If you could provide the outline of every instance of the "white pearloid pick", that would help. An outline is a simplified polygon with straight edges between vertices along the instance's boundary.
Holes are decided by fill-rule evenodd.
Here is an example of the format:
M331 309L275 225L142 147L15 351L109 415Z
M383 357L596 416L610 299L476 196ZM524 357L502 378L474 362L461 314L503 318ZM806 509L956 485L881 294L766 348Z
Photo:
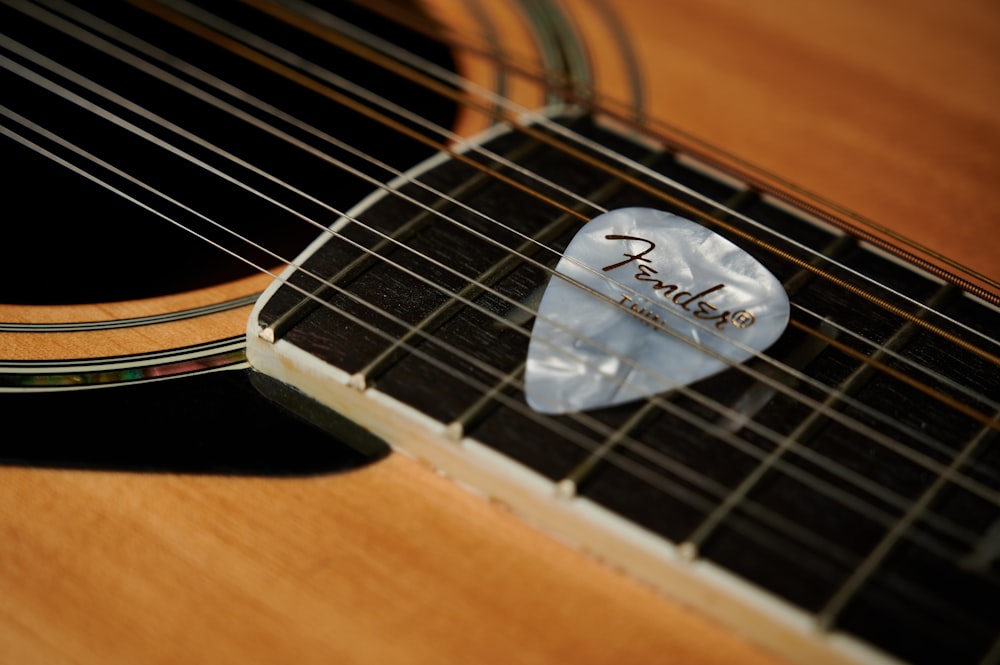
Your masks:
M788 324L789 300L779 281L747 252L707 228L667 212L639 207L619 209L600 215L583 226L566 249L544 293L529 344L525 377L526 402L538 412L556 414L606 407L662 393L712 375L735 363L741 363L776 341Z

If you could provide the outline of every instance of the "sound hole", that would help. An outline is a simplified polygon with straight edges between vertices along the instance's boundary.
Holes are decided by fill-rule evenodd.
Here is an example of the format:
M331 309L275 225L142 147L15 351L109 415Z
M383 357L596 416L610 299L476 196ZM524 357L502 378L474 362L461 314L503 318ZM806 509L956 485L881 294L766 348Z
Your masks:
M134 67L130 56L84 43L43 22L8 9L0 11L0 24L27 50L4 52L17 64L69 91L59 94L6 69L0 75L10 109L27 121L2 120L24 140L2 139L6 165L6 241L0 244L0 259L8 277L0 287L0 302L42 305L116 301L151 297L196 289L253 274L258 269L232 254L269 269L292 258L321 231L302 217L325 226L375 188L373 184L215 106ZM433 150L289 77L260 65L276 56L264 54L255 63L173 24L129 7L107 7L96 3L87 9L131 36L235 87L311 127L349 143L362 153L404 170L428 156ZM220 9L226 21L441 126L450 127L456 111L453 104L373 64L245 7ZM324 142L297 123L275 118L250 102L221 92L187 68L172 68L135 46L116 41L117 36L98 35L191 85L383 182L393 175L350 153ZM450 53L444 46L348 3L335 3L338 16L434 63L453 69ZM316 203L219 155L224 150L323 203ZM89 81L146 109L143 113L124 108L97 88L80 82ZM73 94L114 114L119 120L102 117L80 106ZM45 66L46 57L79 74L80 79ZM207 165L207 169L163 147L168 143ZM75 166L75 171L26 145L26 141ZM214 168L247 185L246 189L209 170ZM226 226L250 242L238 239L207 220ZM166 123L180 127L198 140L175 133ZM137 135L125 123L156 138L152 141ZM361 91L349 95L369 106ZM311 87L337 89L326 81Z

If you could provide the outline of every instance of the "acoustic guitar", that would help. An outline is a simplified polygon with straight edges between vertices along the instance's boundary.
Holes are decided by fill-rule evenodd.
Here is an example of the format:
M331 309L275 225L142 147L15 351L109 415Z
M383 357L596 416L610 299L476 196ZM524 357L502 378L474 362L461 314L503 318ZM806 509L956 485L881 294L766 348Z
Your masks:
M7 663L340 662L1000 663L1000 365L996 182L1000 182L1000 8L990 2L634 2L529 0L330 3L286 1L80 3L4 1L0 7L6 205L0 328L0 458L0 661ZM762 323L758 303L723 310L717 297L735 283L704 281L717 270L746 278L751 265L774 275L788 315L766 344L739 337ZM606 263L588 259L575 240L617 214L638 220L632 235L590 234L618 242ZM670 351L647 360L591 325L605 317L637 340L670 340ZM574 370L556 391L532 387L536 347ZM650 232L696 259L654 263ZM581 407L575 400L589 381L614 396ZM675 368L690 360L702 373L682 381ZM547 326L570 335L561 347L543 336ZM691 247L689 231L726 254ZM654 388L637 389L631 376L651 376Z

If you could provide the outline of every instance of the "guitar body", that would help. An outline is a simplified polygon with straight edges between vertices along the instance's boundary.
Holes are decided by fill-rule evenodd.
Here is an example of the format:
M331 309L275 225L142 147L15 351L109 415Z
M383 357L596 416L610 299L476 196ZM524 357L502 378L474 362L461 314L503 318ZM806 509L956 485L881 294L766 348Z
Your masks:
M743 628L724 624L598 558L562 543L497 503L487 502L419 461L395 453L351 471L311 474L179 473L168 464L155 472L99 468L91 459L31 459L29 446L6 444L0 480L0 660L13 663L258 662L575 662L780 663L797 657L762 646L752 620ZM600 106L629 132L630 121L724 169L733 169L765 191L807 203L815 214L866 232L871 240L898 245L897 233L934 252L908 246L906 252L947 273L961 272L943 256L965 265L964 283L989 292L1000 273L994 241L1000 205L993 193L1000 176L1000 7L983 0L945 7L935 2L838 3L691 1L562 3L572 28L500 4L434 0L423 7L437 22L459 73L531 110L547 105L547 90L531 74L557 61L576 73L572 45L578 46ZM243 335L254 297L273 277L259 273L168 294L97 303L0 304L0 330L0 360L28 386L41 377L63 381L82 365L80 382L99 382L102 371L125 375L136 359L162 354L164 376L239 364L224 344ZM126 447L145 447L156 432L118 432L112 419L99 432L80 431L75 443L85 450L89 437L124 439ZM456 113L453 131L467 138L491 126L490 114L467 108ZM49 328L45 325L143 319L144 325ZM563 34L563 53L555 57L540 24ZM46 424L30 432L6 430L5 438L46 438ZM260 444L279 452L287 442L271 432ZM175 321L158 318L173 312L198 312ZM230 454L240 456L240 441L226 441ZM876 220L882 227L866 228L860 218ZM194 422L187 436L201 437Z

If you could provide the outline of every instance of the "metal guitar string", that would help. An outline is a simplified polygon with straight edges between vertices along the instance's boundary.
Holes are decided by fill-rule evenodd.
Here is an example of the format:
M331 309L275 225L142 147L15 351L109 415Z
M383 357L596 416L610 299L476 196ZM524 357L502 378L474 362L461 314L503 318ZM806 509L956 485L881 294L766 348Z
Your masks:
M985 423L989 423L985 416L983 416L969 407L955 400L936 391L932 390L908 376L896 376L901 380L908 383L914 387L925 392L930 396L940 401L944 401L957 410L964 412ZM833 341L811 327L799 326L809 334L819 337L828 343L833 343ZM234 92L231 90L231 86L225 86L222 88L228 90L230 94L234 94L246 101L250 101L256 104L258 100L254 100L248 99L246 95L241 92ZM139 65L134 65L145 71L155 76L159 76L162 80L166 80L161 70L151 71L148 67L144 67ZM523 234L519 234L520 236L533 243L551 252L549 248L541 244L535 239ZM151 47L143 42L134 39L129 41L131 46L146 47L147 52ZM876 412L872 411L865 406L860 406L861 410L869 413L869 415L873 415L877 419L884 420L881 415ZM377 97L374 101L381 104L384 107L391 106L395 110L399 110L396 106ZM878 365L863 355L858 358L867 364L871 364L874 366ZM205 80L205 74L199 70L194 70L189 72ZM295 122L296 126L301 127L316 134L315 129L308 127L303 127L302 123ZM718 333L710 328L706 329L703 327L704 331L714 335L718 335ZM179 85L174 77L170 77L169 83L175 86ZM276 110L272 108L262 109L272 114L276 114ZM200 93L192 93L189 86L185 86L185 89L192 94L197 94L201 97ZM436 131L443 134L448 134L447 130L443 130L439 128ZM216 87L220 87L216 81L206 81L212 85L216 85ZM338 142L330 137L325 137L325 139L337 144ZM493 223L505 228L503 225L495 220L489 220ZM277 113L287 121L292 121L285 115ZM219 106L219 102L210 100L205 100L218 106ZM122 52L127 58L132 59L131 54ZM583 268L592 272L594 270L588 266L583 266ZM152 57L162 56L162 53L156 52ZM738 347L738 343L732 341L728 342ZM878 348L882 348L873 342L869 343ZM82 17L78 14L75 18L79 21ZM365 159L369 159L366 155L358 155ZM813 380L807 377L803 379L809 382ZM342 143L338 147L345 149ZM856 402L851 405L854 406L859 406ZM172 64L177 65L175 61L171 60ZM518 233L509 229L508 229L507 230L513 233ZM933 443L929 443L932 447L936 444ZM356 155L358 151L351 151ZM493 242L492 239L487 238L488 241ZM821 390L825 388L825 386L820 386ZM848 403L852 403L850 399L847 399ZM443 148L443 146L436 146L439 148ZM847 353L852 353L848 349ZM775 361L770 361L772 365ZM359 94L357 90L353 91ZM379 185L382 183L373 183ZM484 217L486 216L480 214L480 216ZM766 362L770 360L765 358ZM984 398L980 397L978 398L981 400ZM88 15L84 15L83 17L90 16ZM926 369L922 371L926 373ZM106 29L107 26L102 26ZM494 153L488 153L492 155ZM579 262L575 262L579 265ZM756 352L752 352L756 355Z
M128 177L124 175L126 174L120 174L124 177ZM391 340L393 338L390 337L386 337ZM417 355L421 355L423 354L420 354L418 351ZM517 404L516 400L514 403ZM162 217L162 212L161 215ZM639 474L642 475L644 474ZM223 247L222 249L224 249ZM267 272L266 270L265 272ZM450 369L449 367L448 369ZM509 401L508 399L507 401ZM120 172L119 171L119 173L120 173ZM227 251L228 251L228 250L227 249ZM376 330L376 332L377 332L377 331ZM383 334L384 336L384 333ZM433 341L433 340L432 339L432 341ZM459 376L460 376L460 375L459 374ZM591 445L592 445L592 444L591 443ZM588 447L589 447L589 446L588 445ZM752 512L752 511L751 510L751 512Z
M121 51L100 39L96 44L91 40L85 40L92 45L103 50L116 52L121 59L130 61L135 66L150 74L155 76L189 92L204 100L239 116L245 120L274 133L274 129L270 127L263 127L257 119L251 118L214 98L208 98L203 91L196 89L192 90L186 83L168 75L161 70L149 67L145 62L134 63L135 58L129 53ZM244 93L220 82L201 71L171 59L171 63L175 66L185 70L190 74L197 76L208 83L217 87L223 87L227 92L253 104L259 108L273 115L278 115L287 121L292 122L293 120L273 107L268 107L258 100L251 98ZM301 127L322 138L335 144L344 149L349 149L352 153L372 161L372 160L352 147L347 146L326 135L321 136L315 128L296 122L297 126ZM147 52L154 47L138 40L132 39L128 42L132 47L141 48ZM304 149L316 152L312 148L299 142L295 143ZM384 187L382 183L370 178L366 178L374 185ZM378 165L397 174L400 173L383 164ZM457 205L461 205L471 211L471 208L451 199ZM527 240L536 242L533 238L520 234ZM871 412L877 419L882 415L875 412ZM801 377L807 381L813 381L808 377ZM156 52L152 56L163 55L162 53ZM860 408L864 411L867 407L862 404ZM496 244L491 238L483 238L487 240ZM826 387L821 384L817 384L821 389ZM490 220L495 224L501 224L495 220ZM938 380L947 381L943 376ZM285 140L293 140L284 135ZM543 266L538 266L543 269L549 270ZM107 30L109 26L101 26ZM439 191L435 194L443 196ZM83 17L75 16L78 20ZM82 35L76 38L83 39ZM480 211L472 211L477 213ZM418 182L417 184L424 185Z
M506 98L484 88L412 53L390 44L366 31L356 27L351 31L385 53L391 53L400 61L409 62L414 69L423 69L429 75L470 92L510 111L514 116L503 119L517 130L524 131L534 137L543 138L520 124L516 118L532 115L531 111ZM777 235L774 231L749 217L666 176L611 149L545 117L537 117L536 123L630 169L695 198L712 207L769 234ZM823 261L886 291L924 310L929 311L987 341L997 343L993 339L980 332L964 325L914 299L888 288L869 277L836 261L790 238L782 237L782 240L802 251L809 253ZM181 0L158 0L206 23L218 28L224 27L234 30L229 35L240 34L246 43L251 43L260 50L276 55L273 45L254 35L249 34ZM638 186L642 184L621 171L613 170L605 164L587 159L588 164L605 170L610 174ZM328 21L343 27L345 23L311 6L307 12L315 20ZM419 75L412 73L401 73L394 68L395 73L427 87L431 87ZM551 142L552 146L563 150L572 156L581 158L579 153L572 152L570 145ZM317 76L330 74L309 62L309 71ZM249 4L273 15L277 14L262 6L260 1L249 0ZM465 101L467 107L483 112L490 112L485 108ZM877 302L872 294L861 292L862 296ZM351 91L360 95L363 89L355 86ZM344 42L338 41L335 45L346 49ZM765 249L774 252L780 251L762 244ZM443 135L448 132L437 127L437 132ZM600 206L592 204L595 209L605 212ZM322 39L325 33L313 32ZM286 4L304 5L304 3L286 2ZM996 358L992 358L993 364L1000 364ZM444 94L440 88L434 87L435 91ZM831 277L819 271L820 276ZM374 102L385 107L381 102Z
M775 385L772 380L768 377L760 377L758 374L758 378L762 379L765 382L770 382L772 385L780 390L782 390L791 396L795 397L796 396L788 392L789 389L785 387L781 384ZM826 411L827 413L832 415L835 414L834 418L842 418L841 414L834 412L831 413L826 405L820 405L816 407L821 411ZM887 439L883 439L884 445L891 447L895 447L893 442L892 442ZM897 450L903 455L908 457L909 449L903 448L902 450ZM257 169L254 171L266 177L270 177L270 175ZM220 151L213 146L208 146L219 154ZM174 128L173 131L183 133L183 131L178 128ZM195 141L200 140L196 137L193 138L189 136L188 138ZM227 156L230 160L237 161L233 156ZM160 146L168 149L172 149L170 146L162 145ZM713 405L706 403L706 406L709 406L709 408L715 408ZM244 163L242 165L248 168L254 168ZM845 424L849 426L853 423L845 421ZM317 225L317 228L323 230L323 227ZM519 303L511 303L519 306L523 306ZM158 122L163 123L162 119L158 119ZM122 120L117 120L118 123L121 124ZM464 274L459 276L465 279ZM825 387L824 383L818 385ZM704 403L704 397L700 400ZM539 267L544 268L544 266L539 265ZM322 202L316 202L322 205ZM288 186L283 184L286 188ZM42 56L36 56L40 58ZM113 94L112 92L107 94ZM660 377L660 378L662 382L662 377ZM671 333L674 331L670 331ZM876 433L876 437L878 436ZM868 435L871 436L871 434Z
M358 247L364 251L368 249L361 245L357 245ZM889 503L893 503L892 499L886 499L883 495L883 500L887 500ZM933 523L935 521L930 517L932 516L928 516L928 521ZM429 284L433 287L438 286L428 281ZM760 456L760 452L756 452L754 456ZM475 306L474 303L469 302L471 303L467 303L471 306ZM225 174L220 174L216 172L217 175L221 175L224 177L227 177L223 175ZM122 122L119 118L116 122ZM899 504L899 500L895 503ZM234 233L232 232L227 230L227 232ZM414 275L415 277L419 277L420 276ZM855 498L851 497L852 501ZM166 146L162 146L160 147L164 147ZM277 257L275 258L279 258L281 257Z
M745 501L740 507L752 516L769 523L769 525L779 528L783 527L790 532L793 538L803 542L805 544L810 544L814 546L818 544L823 546L823 550L826 556L831 556L840 561L851 560L851 555L843 553L835 544L823 542L822 537L816 537L811 534L804 534L799 530L795 529L792 524L790 530L786 520L766 509L755 505L748 506ZM682 488L671 488L669 485L664 488L663 483L667 481L662 477L654 475L652 478L648 478L649 470L642 467L635 468L635 463L619 456L615 453L610 453L609 463L615 464L627 471L631 471L636 476L643 479L653 485L662 489L666 492L675 496L696 508L702 507L694 504L704 503L704 500L697 496L693 496L687 491ZM39 152L49 157L54 159L59 163L70 168L95 182L104 186L138 204L170 222L183 228L190 230L162 213L151 208L131 197L114 188L92 175L82 171L78 168L57 157L55 157L43 149L39 149ZM764 538L766 539L758 541L767 546L773 546L773 543L767 542L766 538L757 532L758 527L751 522L746 524L743 519L738 515L732 517L736 522L733 528L755 539ZM922 589L917 589L895 578L890 580L889 586L906 595L921 597L926 596ZM410 351L450 373L466 381L467 377L462 373L458 372L446 364L424 355L420 350L411 347ZM578 433L570 431L563 433L586 449L593 450L594 442L584 439L581 444ZM367 324L358 320L353 317L349 317L361 325L381 335L391 342L393 337L387 333L379 331L370 324ZM502 401L514 408L521 408L520 402L505 395L502 395ZM291 284L287 285L298 291L306 297L316 297L302 289ZM152 190L160 196L184 209L191 210L182 204ZM24 140L8 132L4 129L5 134L11 135L19 140L24 144L32 147L36 147L29 141ZM244 261L247 261L237 253L234 253L220 245L215 245L219 248ZM126 174L111 167L114 172L135 182L135 180ZM65 142L60 141L60 144L74 150L79 154L82 151L76 150L75 146L69 145ZM690 472L686 474L682 472L690 471L682 466L680 472L674 469L680 475L685 475L690 476ZM477 388L482 389L483 385L473 381L469 384ZM718 494L719 490L714 488L719 485L711 481L707 481ZM256 269L271 273L259 266L255 266ZM922 537L915 539L918 543L926 539ZM932 552L939 549L931 543ZM699 486L705 487L705 482L699 482ZM695 476L694 481L700 480L699 476ZM93 159L93 155L84 155L89 158ZM537 415L530 411L528 415ZM915 534L907 533L911 538ZM724 493L726 488L721 488ZM548 426L552 423L544 423ZM854 570L859 570L862 568L855 568ZM104 167L109 165L100 164ZM206 238L202 239L211 242ZM320 304L328 305L325 302ZM195 211L190 211L197 215ZM561 429L559 428L550 428L551 429ZM676 466L675 462L672 466ZM898 526L898 522L894 523Z
M131 202L263 273L267 274L322 307L332 307L329 303L304 288L283 280L281 276L258 264L252 262L241 254L195 231L161 211L120 190L101 178L43 148L30 140L5 127L0 126L0 132L25 146ZM140 186L162 199L234 235L234 232L178 201L141 182L113 166L27 120L0 106L0 113L52 141L90 160L93 164ZM586 450L593 452L597 444L592 440L523 406L520 402L505 395L498 395L499 400L553 431L560 434ZM710 492L724 495L727 488L665 457L658 461L656 451L638 451L652 461ZM490 388L449 365L428 355L418 347L403 343L409 352L484 393ZM705 499L684 489L661 484L670 482L664 476L655 476L646 480L694 507L709 512ZM325 283L346 297L395 323L406 325L393 315L369 304L332 282ZM389 334L347 312L338 312L354 323L382 337L388 342L395 342L395 338ZM284 262L283 258L262 246L241 238L249 244ZM497 370L473 358L468 359L497 376ZM638 478L650 472L648 468L638 467ZM597 427L610 434L610 427L598 422ZM748 513L755 514L756 506L744 507ZM793 530L790 534L801 539L803 534ZM442 344L427 334L427 341ZM837 547L831 543L822 542L823 547ZM303 269L303 273L317 279L318 277ZM767 508L759 508L767 514ZM622 462L630 463L625 457Z
M512 305L526 309L529 313L533 314L534 312L525 307L523 304L517 301L504 297L504 299L508 301ZM697 395L699 400L700 401L710 408L716 409L717 410L715 406L707 401L707 399L697 393L693 393L693 395ZM247 168L254 169L255 172L269 178L269 175L245 163L239 163L243 166ZM449 270L458 276L463 279L467 279L467 277L458 272L443 265L439 265L439 267ZM672 382L664 377L657 377L664 382L664 387L673 387ZM317 200L310 197L309 198L315 202L326 207L332 211L340 215L339 211L336 211L328 206ZM283 186L294 191L302 196L307 197L304 193L295 190L286 184L282 182L282 186ZM326 231L325 227L316 224L310 220L306 220L316 226L319 231ZM108 119L120 125L122 125L124 121L112 117ZM768 437L776 441L780 440L780 438L774 438L778 435L772 434ZM161 143L161 147L173 150L175 153L178 152L169 146L163 145ZM221 177L228 177L224 175L213 169L211 170ZM209 146L219 154L224 154L213 146ZM392 242L399 244L395 239L388 239ZM768 377L761 377L768 381L773 381ZM757 423L753 423L754 424L749 428L753 430ZM234 161L238 161L231 156L226 156ZM403 245L401 245L409 251L414 251ZM361 226L365 226L362 222L356 222ZM434 284L430 285L438 289L438 285ZM379 233L379 235L384 235L376 231L372 230L373 233ZM365 251L371 251L366 248L361 248ZM426 257L422 257L426 260L431 260ZM732 418L732 413L727 414ZM642 371L648 371L644 367ZM684 393L688 394L687 388ZM720 405L719 408L725 408ZM809 450L804 448L803 450ZM788 391L787 387L785 390ZM197 140L197 137L194 138Z
M366 89L361 89L348 82L347 87L341 82L344 80L331 74L327 71L316 67L307 62L308 66L307 68L318 76L339 85L346 87L348 90L373 102L384 108L391 108L391 104L370 94ZM261 40L255 35L248 35L240 29L226 22L215 20L211 20L211 24L216 27L220 27L225 28L230 35L237 35L242 40L247 43L253 43L258 49L267 50L273 55L281 50L268 43ZM965 405L958 402L950 398L944 397L939 393L930 395L936 399L948 401L951 406L956 409L973 415L973 417L978 417L976 413ZM917 319L913 319L911 315L907 312L895 311L899 308L892 308L890 309L904 318L908 318L915 323L921 325L925 325L924 321ZM207 21L215 17L205 17L203 12L195 10L190 10L193 14L198 16L200 20ZM921 385L913 383L911 377L904 377L896 376L899 378L921 390ZM281 56L288 62L293 61L301 67L304 65L296 58L290 59L284 56ZM949 339L961 345L965 345L964 340L956 339L949 336ZM445 130L441 130L440 128L436 128L437 133L447 136L449 133ZM817 331L811 328L802 328L811 334L817 335ZM964 346L975 353L984 353L974 347ZM867 360L863 355L859 358L864 362L875 365L876 363ZM997 363L999 359L987 354L987 358ZM947 336L943 331L930 328L934 332ZM549 122L543 117L537 120L541 123ZM585 270L593 271L593 269L586 265L582 266ZM858 295L862 295L871 299L871 295L866 293L861 293ZM979 418L981 422L988 423L989 421L980 416ZM594 205L596 209L603 210L603 207ZM337 46L343 46L338 40ZM804 267L808 269L811 266L805 265ZM400 75L407 75L407 71ZM529 241L536 242L533 239L529 239ZM412 80L413 76L407 76ZM574 261L578 265L582 265L578 262ZM368 54L357 54L364 56ZM399 73L395 68L394 72ZM259 3L250 3L256 5ZM839 283L841 280L835 280ZM828 338L826 341L831 342ZM390 109L395 111L395 108ZM296 23L296 27L299 27ZM457 100L460 102L463 100ZM566 131L564 128L562 131ZM930 311L934 311L932 308Z
M859 295L865 296L866 297L873 301L888 307L892 309L892 311L905 318L909 318L920 325L927 327L933 331L944 336L946 336L954 342L961 346L965 346L969 350L970 350L974 353L983 354L984 352L976 347L972 347L962 340L954 337L949 334L942 331L938 329L931 327L927 324L921 320L917 319L913 319L911 315L907 312L905 310L901 310L890 305L884 303L880 303L869 294L862 291L858 291ZM844 287L850 289L854 288L849 285L841 283L843 282L824 273L820 272L816 274L824 275L829 278L834 279ZM343 85L342 81L343 80L328 72L324 72L328 79L332 77L338 81L340 81L339 85ZM808 269L813 270L811 265L806 264L802 266ZM447 134L446 130L437 129L438 133L443 133ZM987 357L995 362L998 360L987 354ZM382 100L380 102L385 108L387 103ZM255 36L250 35L248 39L255 40ZM792 261L795 261L795 259L790 257L785 257ZM149 3L140 2L143 6L147 5ZM352 89L353 92L357 93L359 91L356 89ZM554 203L551 201L546 199L542 199L550 203ZM200 13L196 10L191 10L196 12L200 15ZM398 112L398 106L395 110ZM780 250L773 250L779 252L780 254ZM815 334L815 331L812 331L812 334ZM244 33L245 40L247 37ZM273 53L273 45L269 45L272 46L272 51ZM229 25L224 23L223 21L223 25ZM188 27L184 29L192 29ZM293 60L297 60L295 57ZM963 408L959 406L958 408ZM565 208L562 209L566 210Z
M857 558L821 537L801 530L781 516L747 499L739 505L741 510L787 536L813 547L843 564ZM75 172L196 236L260 271L280 279L267 269L250 261L238 253L199 234L162 212L123 192L96 176L74 165L15 133L0 127L1 132ZM675 487L666 477L654 474L649 478L650 470L611 451L607 455L608 462L614 464L697 509L705 511L705 499L681 487ZM14 116L3 110L7 115L49 139L155 194L162 199L207 221L231 234L231 230L121 171L25 119ZM594 451L596 443L577 432L525 408L519 400L500 394L499 400L587 450ZM644 457L700 486L708 492L725 495L728 489L688 468L652 451L637 450ZM408 351L479 390L485 391L490 388L408 343ZM757 525L735 514L733 528L769 547L775 547ZM894 577L889 580L890 586L904 594L920 597L927 596L924 591ZM372 306L338 286L330 283L331 287L360 304L401 325L406 324L390 314ZM947 555L953 554L918 533L908 532L907 537L935 552ZM394 336L345 312L339 312L355 323L393 343ZM295 290L305 297L316 299L320 306L331 306L301 287L285 282L286 286ZM417 331L433 343L440 343L433 336ZM261 246L257 247L281 260L279 256ZM494 368L484 364L483 370L497 372ZM610 427L598 423L599 427L610 433Z
M291 81L383 124L393 131L421 142L437 151L444 150L457 159L485 172L488 168L409 127L397 120L357 101L349 95L334 89L339 88L369 102L368 91L327 70L320 70L316 78L310 78L296 70L315 66L268 42L263 42L266 48L278 57L263 56L261 52L220 31L206 27L210 23L217 23L226 29L237 32L245 39L257 41L252 33L246 33L224 21L218 21L210 14L200 17L201 23L177 13L158 2L150 3L143 0L128 0L134 4L167 22L225 49ZM440 134L450 133L382 97L375 97L382 107L409 121ZM529 193L544 202L587 221L587 216L556 201L494 170L493 177ZM538 176L525 169L522 174L538 181ZM330 85L322 85L318 79L323 80ZM552 184L553 189L560 188Z
M915 387L922 390L935 399L946 402L953 407L968 414L977 419L985 424L991 423L986 417L961 403L957 402L949 397L941 394L926 387L907 376L902 377L898 377ZM223 103L216 99L207 99L204 92L196 90L193 92L191 88L182 82L178 82L175 78L165 74L160 70L153 71L147 66L138 65L133 62L133 65L138 67L147 73L158 77L177 87L181 87L191 94L195 94L200 98L221 108ZM796 376L801 380L814 385L824 391L828 387L817 382L813 379L786 367L782 367L779 363L765 356L764 360ZM240 91L233 92L230 85L225 87L230 93L236 95L242 99L253 103L266 112L273 114L278 114L286 120L291 121L287 115L281 114L271 107L264 108L259 104L259 100L252 99ZM887 422L883 415L856 401L844 395L844 401L852 406L861 410L884 422ZM549 251L549 248L541 244L535 239L507 228L499 222L493 219L488 218L477 211L473 211L480 216L501 227ZM819 337L828 343L833 343L833 341L809 327L801 326L804 331ZM248 119L245 114L236 111L243 119L253 123L262 128L274 133L274 129L270 127L264 127L255 119ZM344 149L348 149L342 143L337 141L331 137L324 135L320 137L331 142ZM315 129L304 125L299 122L295 122L296 126L306 129L316 135L320 135ZM205 81L205 74L199 70L190 70L188 72L199 76ZM936 442L924 436L924 442L931 447L938 446ZM704 332L718 336L720 334L712 329L703 327ZM875 366L874 362L862 355L860 359L868 364ZM384 188L383 184L368 177L368 180L375 186L380 186ZM134 60L132 56L126 52L121 52L123 58ZM131 45L135 46L145 44L137 40L131 40ZM361 155L355 150L351 150L352 153L371 161L366 155ZM487 237L483 237L483 239L499 246L492 238ZM296 142L297 145L315 153L313 149ZM921 438L922 434L911 431L911 435ZM229 112L234 112L231 106L225 105L225 109ZM380 164L379 166L398 173L400 172ZM738 342L727 340L731 345L739 346ZM110 45L102 42L101 47L107 49ZM526 261L537 263L532 259L523 256ZM880 345L870 342L875 348L882 348ZM468 232L474 232L470 229L467 229L459 225L459 227ZM982 401L989 401L981 396L975 396ZM455 201L456 205L461 205L467 209L470 209L463 204ZM539 265L540 269L551 271L546 267ZM218 85L213 81L206 81L211 84ZM589 266L585 266L586 269L593 271ZM761 355L751 350L754 355ZM939 377L939 380L945 380L944 377ZM954 452L948 448L946 452ZM283 136L284 140L289 140L288 138Z
M545 142L591 165L602 169L673 204L686 210L695 216L723 226L732 232L772 253L776 254L797 265L835 283L842 288L867 299L895 314L935 333L963 348L986 359L996 365L1000 365L1000 359L992 354L970 344L960 337L940 329L906 310L891 304L872 294L841 279L819 269L811 262L800 259L718 219L709 218L703 211L678 201L661 190L656 189L621 172L610 169L607 165L579 152L575 149L553 140L518 122L513 122L513 128ZM254 35L248 35L225 21L214 20L210 14L206 19L198 9L190 10L203 20L241 35L243 39L253 42L258 49L270 51L272 55L283 57L284 52L271 44L258 38ZM914 304L920 309L937 314L942 318L966 330L971 334L993 342L982 333L956 321L913 299L888 289L884 290ZM343 85L341 78L310 63L303 64L297 57L292 59L292 63L296 66L307 69L317 76L336 81L338 85ZM847 268L830 258L787 238L782 239L833 265L840 267L850 273L858 275L857 271ZM386 108L394 106L382 99L371 95L362 88L349 84L350 91ZM702 196L677 183L673 183L675 188L689 193L716 207L721 206L712 200ZM368 116L393 127L395 122L383 116L379 118L377 112L369 112ZM535 194L542 200L568 212L568 209L539 194ZM653 174L668 185L673 182L643 166L641 168ZM409 136L425 142L422 136L403 128ZM746 216L723 207L733 216L742 219ZM770 230L756 222L751 220L752 225L769 232ZM588 266L584 266L570 257L569 260L587 270L593 270ZM145 7L148 3L143 0L132 0ZM609 151L591 142L597 149L605 152ZM188 30L201 30L190 26L181 26ZM871 278L863 275L863 280L875 283ZM448 150L452 155L461 159L461 155ZM161 16L161 18L174 21L170 16ZM232 49L224 44L215 41L218 45ZM438 128L437 133L448 133ZM481 168L478 164L472 163L474 167ZM266 64L256 59L257 64ZM505 176L497 175L498 178L505 179ZM965 407L957 406L960 410ZM585 139L578 141L583 143Z
M379 14L426 36L437 38L455 49L493 58L507 70L557 93L566 99L600 112L635 130L655 135L657 130L675 136L682 136L689 145L683 150L708 162L716 161L706 153L712 152L756 175L754 186L780 197L781 192L767 181L777 183L787 191L793 191L874 231L885 234L895 241L982 281L993 288L1000 288L999 282L905 236L817 194L707 142L657 117L647 116L640 105L615 99L597 89L585 79L568 82L552 81L542 68L532 63L524 63L525 55L501 52L487 37L479 35L479 41L487 41L491 46L478 46L475 39L466 39L447 26L435 22L399 6L373 0L369 5ZM380 44L379 49L401 60L420 58L301 0L281 0L280 6L296 6L295 12L347 34L361 35ZM995 305L1000 305L1000 296L955 274L950 273L915 254L902 250L896 254L940 278L953 279L968 291ZM634 57L624 36L624 28L613 10L601 0L594 0L592 8L598 11L613 34L623 57L630 61L627 67L632 78L638 78ZM892 251L894 247L868 230L842 220L834 220L836 225L882 249ZM272 15L277 11L274 0L241 0ZM455 74L425 60L426 71L435 70L432 75L440 80L451 79ZM798 205L824 215L811 203L797 201ZM467 81L462 86L477 87L473 81ZM491 91L483 89L486 96L497 96ZM632 89L632 94L640 94L641 90Z
M381 163L332 137L321 133L317 129L289 116L257 99L251 97L242 91L234 89L217 79L207 80L213 77L204 72L173 59L169 60L173 66L201 79L205 82L220 88L268 113L279 117L314 135L356 155L398 176L403 175L400 171L389 166ZM350 91L402 116L457 143L464 143L463 138L418 116L415 116L407 110L389 101L373 95L369 90L355 86L349 82L328 72L324 72L326 80L342 87L351 86ZM826 322L831 326L850 333L858 339L879 349L906 364L924 373L931 375L938 381L967 394L996 409L1000 409L1000 403L994 402L983 395L973 394L971 390L933 371L929 368L917 364L913 361L883 347L833 322ZM476 145L474 150L520 173L534 178L557 190L591 206L600 211L607 211L604 207L587 201L582 197L571 192L556 183L544 179L534 173L496 153ZM164 54L145 42L135 39L130 39L132 35L122 34L117 30L116 37L162 61L166 59ZM442 193L433 190L422 183L415 181L418 185L455 205L460 206L487 220L486 215ZM525 234L510 229L495 219L489 219L490 222L508 231L553 253L554 251ZM208 102L221 107L218 100L204 98L204 94L201 90L193 91L188 87L184 88ZM237 32L243 36L244 41L253 39L254 35L248 35L237 27L227 24L231 32ZM162 70L152 71L143 64L135 64L149 74L163 78ZM593 271L592 267L577 263L586 269ZM542 116L537 120L547 122L547 118ZM437 67L432 63L426 63L428 67ZM715 335L715 331L709 329L705 331ZM402 50L401 55L412 55ZM295 58L285 55L286 60ZM815 334L814 330L809 328L810 333ZM278 47L271 46L272 52ZM396 48L391 45L385 45L389 48ZM961 409L963 405L958 404L957 408ZM793 302L793 306L802 307ZM377 186L382 184L372 181ZM809 377L804 378L808 383ZM179 85L175 80L174 85ZM273 131L272 127L267 131Z

